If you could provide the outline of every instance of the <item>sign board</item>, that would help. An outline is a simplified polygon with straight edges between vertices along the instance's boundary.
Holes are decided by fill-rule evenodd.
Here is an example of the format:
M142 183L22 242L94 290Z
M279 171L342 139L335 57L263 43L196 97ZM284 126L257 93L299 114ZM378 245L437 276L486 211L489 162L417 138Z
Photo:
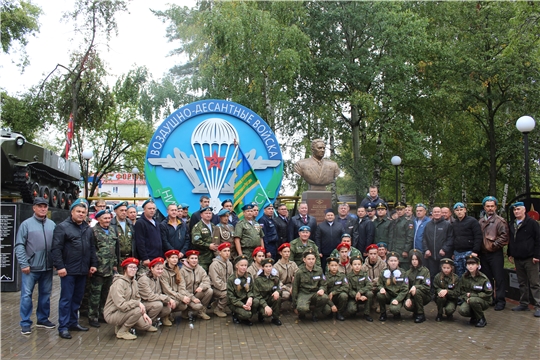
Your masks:
M17 210L16 205L5 204L1 204L0 219L0 245L1 251L0 264L1 272L0 279L2 283L6 282L11 283L15 281L15 259L14 248L16 237L16 224Z

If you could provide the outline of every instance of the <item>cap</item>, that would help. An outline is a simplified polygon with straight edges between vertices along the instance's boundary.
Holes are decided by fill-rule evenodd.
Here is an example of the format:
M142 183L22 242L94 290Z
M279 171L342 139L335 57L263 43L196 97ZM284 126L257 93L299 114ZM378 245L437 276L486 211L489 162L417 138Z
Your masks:
M465 203L459 202L458 202L454 204L453 207L454 210L458 208L465 208L467 207L463 204Z
M378 203L376 208L377 210L380 209L386 209L387 211L387 205L385 203L381 202L379 203Z
M449 265L454 266L454 261L452 259L446 258L444 258L440 260L440 264L442 265L443 264L451 264Z
M265 208L272 206L273 208L273 204L269 202L267 202L263 207L263 209L267 209Z
M110 210L106 209L105 210L101 210L96 213L94 217L96 219L97 219L103 215L105 214L109 214L111 213Z
M181 208L184 209L188 209L189 207L190 206L186 203L181 203Z
M348 243L343 243L343 242L339 244L336 248L338 250L344 247L348 249L349 251L351 247Z
M130 264L134 264L138 266L139 264L139 260L133 257L128 257L130 258L126 258L121 264L121 267L125 267Z
M179 256L180 253L181 252L175 249L173 249L168 251L164 254L166 258L168 258L173 255L175 255Z
M186 257L187 258L193 255L199 256L200 254L200 252L196 250L188 250L185 255Z
M400 255L396 252L394 251L392 251L387 254L387 259L391 257L397 257L395 258L400 259Z
M480 264L480 259L478 257L471 254L465 257L467 263L469 263L471 261L476 262L474 263ZM490 201L489 199L488 201Z
M242 254L242 255L237 256L234 260L234 263L235 265L242 260L245 260L249 262L249 261L247 256Z
M228 242L223 242L225 243L221 243L218 247L218 251L221 251L225 249L226 248L231 248L231 244Z
M208 211L213 211L213 207L208 206L206 207L201 208L199 212L202 213Z
M330 213L334 213L334 210L332 208L328 208L325 210L325 214Z
M70 209L71 210L76 207L78 206L82 206L83 207L88 208L88 201L83 198L78 198L71 204Z
M372 202L369 202L365 204L364 207L366 210L367 211L374 211L376 207L376 204Z
M372 249L374 249L378 250L378 246L375 244L371 244L367 247L366 248L366 252Z
M422 262L422 257L423 253L418 249L411 249L409 252L409 261L412 261L413 254L414 256L415 254L420 263Z
M422 203L417 203L419 204L416 204L415 208L422 207L427 211L428 210L426 205Z
M383 242L379 242L378 244L377 242L377 246L380 248L382 247L387 249L388 247L387 243Z
M154 200L152 198L148 198L150 199L145 200L142 205L143 210L147 204L150 203L154 203Z
M254 208L254 204L253 203L249 203L247 204L241 207L243 208L240 208L244 211L246 210L250 210Z
M271 264L272 265L274 264L274 260L271 258L266 258L261 261L261 266L263 266L267 264Z
M34 197L33 205L37 205L44 204L48 205L49 203L49 201L42 197L36 197L35 199Z
M488 201L494 201L496 206L498 205L498 201L496 197L492 196L486 196L482 201L482 206L485 206L485 203Z
M137 210L137 206L134 204L132 204L128 206L127 209L133 208Z
M358 254L359 255L352 256L350 259L351 265L353 261L358 260L362 262L363 262L363 260L362 256Z
M221 204L222 208L225 204L229 202L234 204L233 200L231 199L225 199L225 200L221 202Z
M253 250L252 255L253 259L255 257L257 253L261 252L265 253L265 249L263 247L259 246L260 247L257 247Z
M312 255L316 256L317 255L315 251L310 247L306 249L302 254L303 258L307 257L308 255Z
M517 202L513 204L510 206L510 210L511 209L518 207L525 207L525 206L524 202Z
M158 257L149 262L149 268L153 268L156 265L160 263L162 264L164 263L164 259L160 257Z
M226 209L221 209L218 213L218 215L219 217L227 215L228 216L230 212L230 210Z
M330 264L331 262L335 262L339 264L339 258L333 257L328 257L327 260L327 264Z
M303 231L311 231L311 228L309 226L305 225L304 225L300 227L298 231L300 232Z
M283 244L279 246L277 250L278 250L278 252L282 251L285 248L289 248L291 247L290 243L283 243Z
M400 202L402 201L398 202L397 202L395 206L396 209L403 209L408 205L404 202Z
M123 201L121 202L120 202L115 205L114 205L113 209L116 210L121 207L124 206L128 207L128 203L127 201Z
M347 237L351 238L351 235L347 233L343 233L345 234L342 234L341 238L344 239L342 238Z

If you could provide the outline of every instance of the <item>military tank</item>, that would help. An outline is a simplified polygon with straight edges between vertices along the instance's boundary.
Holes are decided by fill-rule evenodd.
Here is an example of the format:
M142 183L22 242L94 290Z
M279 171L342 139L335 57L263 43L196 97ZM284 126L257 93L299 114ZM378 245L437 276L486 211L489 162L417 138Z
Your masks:
M27 142L24 136L6 129L2 129L0 138L1 156L1 193L2 199L22 199L24 203L32 203L35 197L40 196L49 200L49 206L68 209L73 201L79 197L79 188L76 182L80 181L80 169L79 164L68 160L41 146Z

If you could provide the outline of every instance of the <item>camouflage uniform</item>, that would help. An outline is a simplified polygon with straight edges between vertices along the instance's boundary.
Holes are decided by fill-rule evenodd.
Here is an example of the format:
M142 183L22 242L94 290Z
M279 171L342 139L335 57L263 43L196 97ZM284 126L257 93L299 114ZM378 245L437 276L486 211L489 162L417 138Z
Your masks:
M117 235L118 239L118 263L121 264L125 259L129 257L133 257L138 258L135 250L134 233L133 225L129 219L126 219L125 224L125 232L117 221L115 217L113 220L111 220L110 228L113 228Z
M444 310L447 316L451 316L455 312L457 303L459 283L459 277L453 273L448 276L446 276L442 271L435 276L433 286L434 284L435 292L438 295L440 291L446 289L448 291L445 297L436 296L436 300L438 312L438 315L442 316Z
M272 310L272 319L279 319L282 298L281 283L276 269L272 269L272 274L267 277L262 273L255 279L253 296L258 300L259 306L259 313L265 316L264 308L269 305ZM272 295L277 290L279 294L279 297L276 301Z
M97 270L90 278L88 302L88 318L96 320L100 317L103 317L103 311L112 282L113 274L113 268L117 267L117 258L116 251L118 238L113 228L109 226L108 233L101 226L97 225L93 227L93 236L96 249L96 253L98 260L98 265Z
M409 268L409 261L404 261L403 252L409 253L413 245L414 235L414 224L413 220L407 220L405 216L403 216L391 222L393 225L390 229L390 234L391 240L389 244L389 251L394 251L398 253L400 257L400 265L403 269L408 270Z
M326 278L327 287L328 295L332 294L332 298L328 302L329 306L331 307L335 305L338 309L338 313L343 314L346 312L348 300L349 288L349 284L347 279L344 273L339 271L333 275L329 272Z
M244 219L238 221L234 230L234 234L235 238L240 238L240 242L241 250L243 254L248 256L248 263L250 264L254 261L250 256L256 247L261 246L261 240L264 236L264 233L260 224L256 220L252 220L252 224Z
M253 314L259 308L259 301L253 295L253 281L247 272L242 276L238 276L236 272L231 275L227 281L227 293L228 307L239 320L250 320ZM245 310L243 307L251 296L252 302L251 310Z
M309 239L305 245L300 238L296 238L290 243L290 247L291 251L290 260L294 261L299 267L304 264L303 259L303 252L307 250L309 246L313 249L316 254L316 265L320 267L321 265L321 258L319 254L319 249L315 242Z
M212 261L215 256L214 251L210 250L209 246L213 243L218 245L219 241L219 232L216 226L211 223L210 224L212 228L212 233L206 224L201 220L193 227L192 232L192 248L200 252L199 259L199 265L207 272Z
M370 315L370 310L372 306L374 296L372 289L372 282L366 271L361 270L357 275L353 272L348 274L347 277L349 284L349 298L347 308L347 313L353 315L358 311L358 307L359 303L364 303L364 315ZM357 301L355 298L357 293L367 297L367 300L363 301Z
M297 310L300 316L305 315L310 309L310 305L315 306L314 315L318 316L330 314L331 310L330 306L328 304L329 299L326 293L327 289L326 279L324 275L321 267L316 264L310 272L303 264L296 273L293 283L292 296L292 308ZM325 293L321 296L316 293L322 289Z
M349 252L349 258L352 258L358 255L363 256L363 254L357 249L353 247L352 246ZM338 258L340 257L338 249L334 249L331 253L329 257L333 257Z
M468 317L478 320L484 318L484 314L483 311L487 309L492 300L493 292L492 286L487 276L477 270L477 275L474 277L467 271L460 280L459 285L459 296L464 302L459 306L458 311L461 316ZM469 297L467 297L467 293L471 293Z
M405 275L405 271L400 268L393 271L389 269L384 270L379 279L377 287L380 289L384 288L387 293L383 294L379 291L377 294L377 301L379 302L381 314L386 313L386 305L390 303L389 310L394 315L400 314L401 307L403 306L403 302L408 293L408 279ZM392 300L398 300L398 305L391 304Z

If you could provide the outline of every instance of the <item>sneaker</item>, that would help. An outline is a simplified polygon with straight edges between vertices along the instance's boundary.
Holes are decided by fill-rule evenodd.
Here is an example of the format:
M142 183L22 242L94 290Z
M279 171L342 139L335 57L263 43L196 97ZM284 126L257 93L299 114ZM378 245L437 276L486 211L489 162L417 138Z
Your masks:
M54 329L56 326L57 325L53 323L48 320L46 320L42 322L37 322L36 327L39 328Z
M540 308L537 308L534 313L534 317L540 317Z
M21 330L21 334L26 335L30 335L31 333L31 327L29 326L22 326Z
M529 309L527 305L521 304L517 306L513 308L512 307L512 311L529 311Z

